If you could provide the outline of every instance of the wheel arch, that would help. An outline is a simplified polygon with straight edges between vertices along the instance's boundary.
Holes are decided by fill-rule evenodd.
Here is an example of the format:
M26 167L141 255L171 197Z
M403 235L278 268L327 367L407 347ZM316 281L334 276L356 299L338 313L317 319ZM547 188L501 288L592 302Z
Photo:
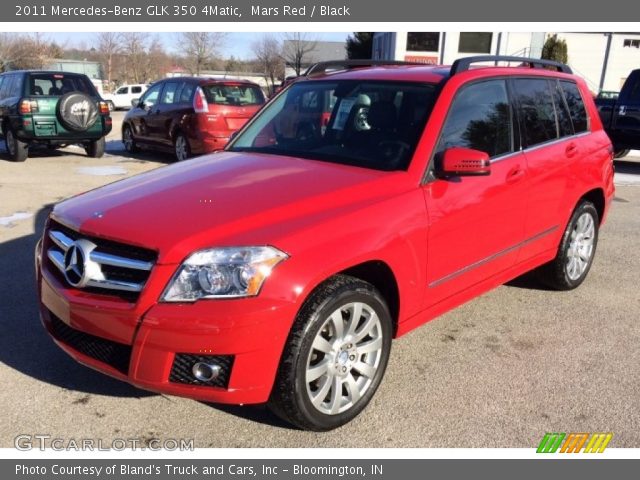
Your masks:
M581 201L585 200L589 201L594 204L595 207L598 214L598 219L600 223L602 223L606 204L604 190L601 188L596 188L587 192L581 196L576 205L577 206Z

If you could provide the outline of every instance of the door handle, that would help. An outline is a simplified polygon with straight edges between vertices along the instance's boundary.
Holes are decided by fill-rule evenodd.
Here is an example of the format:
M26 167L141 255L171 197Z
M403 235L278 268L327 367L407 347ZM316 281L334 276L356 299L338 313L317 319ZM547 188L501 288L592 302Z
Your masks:
M567 157L570 158L574 156L578 153L578 148L576 144L575 143L571 143L566 147L565 152Z
M524 169L518 164L508 171L507 175L506 176L506 182L509 183L513 183L519 181L524 175Z

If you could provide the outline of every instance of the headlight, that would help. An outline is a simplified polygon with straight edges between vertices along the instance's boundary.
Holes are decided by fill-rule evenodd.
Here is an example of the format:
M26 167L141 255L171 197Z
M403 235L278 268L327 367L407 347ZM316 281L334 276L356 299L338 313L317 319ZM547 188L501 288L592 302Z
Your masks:
M254 296L258 294L263 283L276 265L289 256L275 248L267 246L260 247L230 247L207 249L196 252L183 262L163 294L162 301L169 302L192 302L204 298L222 298Z

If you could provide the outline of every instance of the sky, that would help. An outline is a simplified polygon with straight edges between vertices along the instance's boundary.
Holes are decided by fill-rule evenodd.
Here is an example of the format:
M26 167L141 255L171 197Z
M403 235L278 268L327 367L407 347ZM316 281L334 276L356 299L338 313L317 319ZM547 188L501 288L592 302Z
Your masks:
M233 32L227 34L225 45L221 48L221 52L224 57L233 56L240 59L249 59L252 57L251 48L251 44L264 34L260 32ZM84 43L90 47L95 41L96 33L76 32L71 33L48 33L44 34L45 38L49 38L59 44L67 47ZM166 32L148 32L152 35L157 36L163 44L167 51L171 53L176 52L178 43L177 38L179 34ZM329 41L345 41L347 37L351 32L330 32L325 33L312 33L308 35L318 40ZM273 33L274 37L283 36L283 34Z

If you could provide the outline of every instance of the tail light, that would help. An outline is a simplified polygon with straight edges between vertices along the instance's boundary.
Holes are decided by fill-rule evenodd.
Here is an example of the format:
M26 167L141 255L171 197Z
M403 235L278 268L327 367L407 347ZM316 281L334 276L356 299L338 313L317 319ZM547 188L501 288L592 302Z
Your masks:
M103 101L100 101L99 104L100 109L100 113L103 115L108 115L110 114L110 110L109 107L107 103Z
M208 113L208 103L204 94L203 90L199 87L198 87L194 96L193 107L196 113Z
M25 99L20 102L19 108L19 112L22 114L26 114L37 113L38 111L38 105L37 101Z

